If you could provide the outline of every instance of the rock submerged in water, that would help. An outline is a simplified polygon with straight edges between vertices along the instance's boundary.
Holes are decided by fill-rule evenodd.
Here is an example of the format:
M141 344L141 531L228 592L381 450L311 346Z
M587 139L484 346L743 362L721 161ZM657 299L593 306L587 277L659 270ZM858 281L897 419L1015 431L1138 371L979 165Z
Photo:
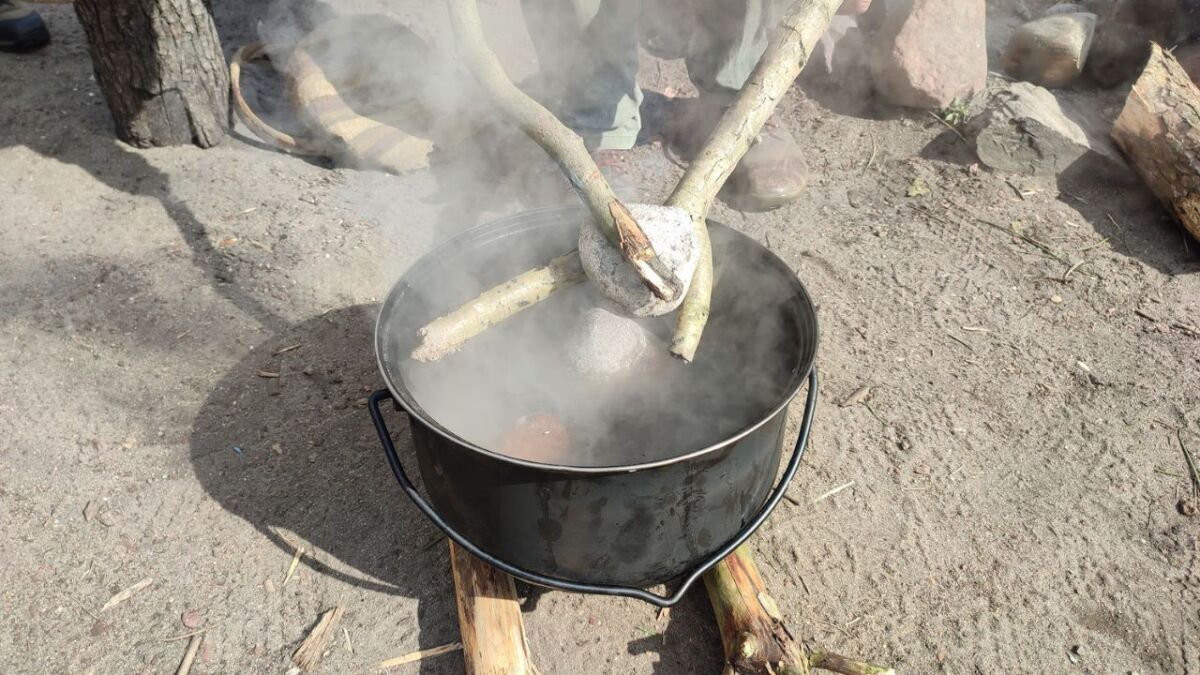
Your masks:
M650 341L646 331L636 320L621 316L599 307L585 311L576 324L567 344L567 358L573 369L580 375L590 379L609 379L632 370L648 353Z
M564 463L570 448L570 436L565 426L557 416L545 411L519 417L512 429L505 435L500 444L500 452L510 457L544 463Z

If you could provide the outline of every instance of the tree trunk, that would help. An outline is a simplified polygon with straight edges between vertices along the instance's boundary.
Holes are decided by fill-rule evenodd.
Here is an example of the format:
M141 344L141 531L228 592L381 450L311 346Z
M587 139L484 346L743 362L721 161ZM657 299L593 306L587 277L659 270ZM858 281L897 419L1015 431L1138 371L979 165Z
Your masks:
M1200 240L1200 91L1174 57L1154 44L1150 59L1131 91L1124 107L1111 132L1112 137L1131 160L1138 172L1149 187L1194 237Z
M88 41L96 77L114 119L117 135L128 143L140 147L193 143L206 148L221 142L229 122L229 90L228 71L207 0L76 0L75 7Z

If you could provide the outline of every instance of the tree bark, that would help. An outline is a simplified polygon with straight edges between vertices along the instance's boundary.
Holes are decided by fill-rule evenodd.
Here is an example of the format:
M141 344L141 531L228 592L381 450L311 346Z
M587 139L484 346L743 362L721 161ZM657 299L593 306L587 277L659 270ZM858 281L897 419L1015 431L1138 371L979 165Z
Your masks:
M222 141L229 123L229 76L207 0L76 0L75 8L87 38L96 77L112 115L118 137L134 146L143 147L193 143L208 148Z
M1195 238L1200 239L1200 91L1174 57L1155 44L1150 59L1130 92L1125 105L1111 132L1112 137L1125 153L1148 186Z
M819 650L812 650L794 638L788 630L774 600L769 594L747 547L743 545L704 575L704 582L716 616L727 660L722 675L810 675L815 668L845 675L896 675L893 669Z
M466 675L538 675L531 659L513 579L451 542L450 553L465 665Z

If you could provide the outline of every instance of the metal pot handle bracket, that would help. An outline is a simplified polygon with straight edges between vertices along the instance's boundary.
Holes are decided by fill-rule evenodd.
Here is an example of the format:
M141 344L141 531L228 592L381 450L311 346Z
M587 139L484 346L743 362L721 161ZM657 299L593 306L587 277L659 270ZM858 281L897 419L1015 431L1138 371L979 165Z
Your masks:
M579 583L543 575L514 566L495 557L482 550L450 526L420 494L409 479L401 463L380 409L380 402L394 399L390 391L385 389L374 392L369 399L369 411L391 468L402 489L425 516L457 544L485 562L515 577L536 585L564 591L635 598L662 608L670 607L679 602L695 581L749 538L767 518L783 497L798 469L806 447L815 411L818 392L818 378L815 365L810 373L804 413L792 456L779 483L774 487L760 510L740 532L687 575L671 596L661 596L639 588L611 585Z

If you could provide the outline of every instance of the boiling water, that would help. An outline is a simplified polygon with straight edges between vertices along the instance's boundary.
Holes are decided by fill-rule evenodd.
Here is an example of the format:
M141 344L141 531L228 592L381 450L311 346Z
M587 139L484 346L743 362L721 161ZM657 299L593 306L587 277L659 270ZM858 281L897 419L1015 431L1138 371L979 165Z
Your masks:
M499 452L522 418L537 420L542 425L559 421L566 431L566 447L539 461L587 467L616 466L671 458L721 442L767 417L796 384L799 353L794 286L778 267L762 264L761 253L736 249L717 253L725 268L719 270L712 315L694 364L685 364L668 353L675 316L638 320L648 335L649 348L635 367L608 378L583 376L572 363L568 345L584 314L604 302L586 283L558 293L485 332L459 351L431 364L402 359L401 373L417 404L442 427L478 446ZM442 302L435 313L446 313L454 304ZM559 430L539 427L541 433L559 435Z

